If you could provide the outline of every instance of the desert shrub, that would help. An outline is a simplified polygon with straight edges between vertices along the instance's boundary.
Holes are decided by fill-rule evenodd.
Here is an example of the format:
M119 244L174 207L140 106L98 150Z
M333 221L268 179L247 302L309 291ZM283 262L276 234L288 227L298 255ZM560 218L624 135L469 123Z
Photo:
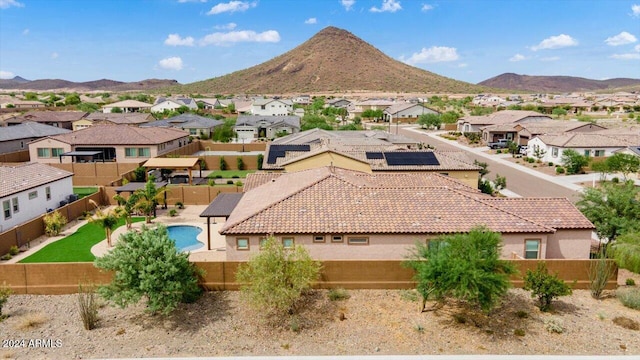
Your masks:
M234 184L233 180L227 180L226 184L227 183L229 185L230 185Z
M514 335L521 337L525 336L525 330L521 328L516 328L518 329L514 329Z
M238 179L241 178L237 175L234 175L230 178L234 179Z
M635 285L635 280L632 278L628 278L625 280L625 284L628 286L635 286L636 284Z
M552 162L548 162L548 166L552 167L553 165L554 167L554 163Z
M590 263L588 274L589 276L589 287L592 298L600 299L609 279L615 272L615 266L613 262L608 260L601 252L599 258Z
M169 212L169 216L172 217L178 216L177 215L177 210L175 209L171 209Z
M54 211L47 214L42 218L45 224L45 233L49 236L58 236L63 228L67 223L67 219L58 211Z
M239 180L235 182L235 185L238 187L244 186L243 185L242 181Z
M414 330L420 333L423 333L424 331L425 330L423 325L416 323L414 326Z
M556 167L556 173L559 174L563 174L565 173L565 169L562 167Z
M13 256L17 255L19 253L19 249L16 245L12 245L9 249L9 254Z
M273 315L278 316L295 313L295 306L302 297L304 292L309 290L313 281L317 280L320 272L321 264L313 260L303 246L297 244L293 249L285 248L283 244L272 236L266 239L262 245L261 251L255 255L247 262L240 265L236 274L236 279L241 284L240 288L242 297L251 305L267 316Z
M616 291L616 296L621 303L626 307L634 309L640 310L640 289L634 288L621 288Z
M497 149L496 152L496 154L500 154L503 152L499 149Z
M11 294L12 294L12 289L7 286L6 282L2 282L4 283L0 286L0 321L6 317L7 316L2 314L2 310L4 305L8 300Z
M528 312L521 310L520 310L515 313L517 317L522 319L527 318L528 318L529 315Z
M344 300L351 298L349 292L343 288L338 288L334 289L330 289L328 293L328 297L331 301Z
M640 324L636 321L626 317L622 317L618 316L620 317L616 317L612 320L614 324L630 330L640 330Z
M527 157L526 160L528 163L534 163L536 160L535 159L531 157Z
M21 317L19 321L16 324L16 328L19 330L28 330L36 328L45 323L48 319L43 313L37 312L29 312Z
M216 175L215 178L218 179L222 179L222 175Z
M505 189L507 186L507 182L506 177L496 174L496 177L494 182L496 189Z
M611 182L616 184L620 182L619 178L617 177L613 177L611 180Z
M213 179L209 179L207 183L208 183L208 186L215 186L215 180Z
M228 168L228 166L224 157L220 157L219 162L220 171L221 170L227 170Z
M95 288L92 286L83 286L81 283L78 288L78 308L81 319L86 330L91 330L95 328L97 324L98 320L98 307L97 300L95 294Z
M10 260L14 257L9 253L5 254L0 257L0 260L6 261L9 260Z
M524 280L524 289L531 291L531 297L537 297L539 303L538 306L543 311L547 311L550 309L552 300L557 297L571 294L572 292L571 288L562 280L558 278L558 274L549 274L549 273L544 262L539 262L535 271L527 270Z
M245 170L245 165L242 157L237 157L237 166L238 170Z
M99 294L105 299L121 307L125 307L131 304L136 304L143 296L147 301L147 312L154 313L170 314L181 302L193 302L201 292L198 283L198 278L203 273L194 264L189 262L187 252L182 252L177 249L174 241L169 238L166 226L160 225L153 229L145 227L139 232L129 232L121 236L113 250L95 260L95 266L103 270L115 272L111 283L98 289Z
M564 332L564 327L562 321L559 319L553 318L549 318L551 319L546 319L544 322L544 326L547 331L552 333L556 333L560 334Z
M407 301L414 302L418 301L418 295L417 291L413 290L402 289L404 290L400 290L400 298L403 300Z
M183 203L179 201L175 203L175 206L179 209L183 209L184 207Z

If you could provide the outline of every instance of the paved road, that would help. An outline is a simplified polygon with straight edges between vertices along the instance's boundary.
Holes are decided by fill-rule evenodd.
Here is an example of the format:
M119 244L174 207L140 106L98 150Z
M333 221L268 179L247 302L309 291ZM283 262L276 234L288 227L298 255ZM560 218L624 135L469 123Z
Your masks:
M532 170L525 172L513 167L518 165L506 165L492 159L491 155L482 153L478 150L473 152L463 148L472 160L476 160L487 163L490 172L486 177L494 181L496 173L507 178L507 190L524 197L565 197L574 203L579 200L579 187L571 184L563 185L544 179L544 174L535 174L528 173L536 170ZM462 150L451 144L446 140L431 136L409 127L399 127L400 134L420 141L441 150Z

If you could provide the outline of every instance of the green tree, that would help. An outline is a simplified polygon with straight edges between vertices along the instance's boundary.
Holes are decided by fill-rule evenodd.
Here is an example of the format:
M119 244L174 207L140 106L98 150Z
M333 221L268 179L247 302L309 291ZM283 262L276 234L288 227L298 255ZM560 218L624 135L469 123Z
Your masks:
M486 313L497 305L510 286L509 276L516 272L514 266L508 262L500 259L502 240L499 233L492 232L485 228L474 228L467 234L458 234L442 236L430 241L426 244L418 242L412 252L411 259L405 264L416 271L417 290L423 298L423 312L427 300L433 298L442 304L448 297L466 301L473 305L479 305Z
M640 273L640 231L638 232L632 232L626 233L617 237L615 243L612 244L610 250L610 255L616 262L620 268L626 269L635 273Z
M566 109L559 107L555 107L557 108L553 108L552 113L554 115L557 117L562 116L566 116L567 114L567 110L564 110Z
M136 182L144 182L146 179L147 171L145 167L140 166L133 170L134 180Z
M328 123L326 118L322 116L309 114L305 114L301 121L301 131L309 130L314 128L318 128L326 130L333 130L333 127Z
M240 265L236 274L236 279L241 284L240 291L249 304L264 312L268 315L281 315L295 311L295 305L301 299L304 292L310 288L312 283L318 279L321 267L319 262L312 260L305 248L297 244L293 249L287 248L273 236L267 238L261 246L261 251L255 255L246 263Z
M77 105L81 103L81 101L80 96L76 93L72 93L74 94L70 94L65 97L65 105Z
M257 166L258 170L262 170L262 168L264 160L264 155L262 154L258 154L257 161Z
M154 215L156 207L160 202L162 200L165 193L167 191L166 188L159 190L157 189L155 184L152 180L148 180L143 188L136 190L133 194L136 200L134 207L145 215L146 221L147 224L151 223L151 219Z
M440 115L436 114L428 113L430 114L424 114L420 115L417 121L418 124L423 128L425 127L429 129L434 128L438 130L442 122Z
M224 170L223 171L228 169L228 165L227 165L226 161L222 155L219 160L219 166L220 170Z
M96 104L92 103L83 102L77 105L77 109L84 112L96 112L99 108L100 107Z
M62 215L59 211L54 211L47 214L43 217L43 221L45 225L45 234L49 236L58 236L62 230L62 229L67 223L67 218Z
M111 110L112 113L123 113L123 110L119 107L113 107Z
M243 170L245 169L245 165L242 157L237 157L237 166L238 170Z
M624 181L628 180L628 175L631 173L637 173L640 169L640 158L636 156L630 154L616 153L605 160L606 167L609 172L616 173L618 172L623 174Z
M534 157L538 159L538 161L539 163L546 154L546 150L539 146L534 146L534 150L533 153Z
M118 204L119 207L121 207L121 215L125 220L126 226L129 230L132 226L132 219L131 214L135 207L138 200L135 194L132 194L126 199L119 194L113 195L113 198Z
M236 123L236 118L228 118L230 119L225 119L222 125L215 128L211 136L211 140L219 142L229 142L233 138L237 136L233 129Z
M25 95L24 96L25 100L34 101L38 101L38 94L34 92L27 92L23 94Z
M118 222L119 218L124 216L123 212L120 207L107 211L102 211L96 202L92 200L88 200L96 209L95 215L91 217L87 220L91 223L94 223L101 227L105 230L107 241L108 247L112 247L112 239L111 235Z
M443 123L448 124L456 123L459 118L460 118L460 114L455 111L447 111L441 115L441 119Z
M168 315L182 302L193 302L201 292L198 283L198 277L203 274L194 264L189 262L187 252L181 252L176 248L174 240L169 239L167 229L163 224L153 229L143 227L141 232L135 232L131 231L121 236L115 247L105 255L95 260L95 266L102 270L115 272L111 284L100 287L98 291L103 298L123 308L136 303L145 298L148 313Z
M524 280L524 289L530 291L532 297L537 297L539 304L539 308L543 311L547 311L550 309L552 300L556 297L570 295L572 292L571 288L562 280L558 278L558 274L549 274L545 262L539 262L535 271L527 270Z
M568 175L575 174L583 173L583 168L587 166L589 162L588 157L580 154L574 150L568 149L564 150L561 158L561 162L566 169Z
M580 199L576 204L580 211L596 226L596 231L600 238L610 242L615 241L618 236L628 233L636 232L640 232L640 192L640 188L636 187L632 182L627 182L620 184L610 183L606 183L600 188L586 188L582 194Z

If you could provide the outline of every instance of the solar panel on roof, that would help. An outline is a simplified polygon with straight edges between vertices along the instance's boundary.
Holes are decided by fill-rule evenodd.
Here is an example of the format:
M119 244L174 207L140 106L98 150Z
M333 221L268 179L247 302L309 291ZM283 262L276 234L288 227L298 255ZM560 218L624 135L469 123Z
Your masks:
M384 156L388 165L392 166L413 165L440 165L438 160L433 152L385 152Z
M366 158L369 159L384 159L383 153L381 152L366 152Z
M300 145L293 145L287 144L289 145L271 145L269 148L269 152L267 160L267 164L276 164L277 158L285 156L287 151L306 152L310 151L310 145L306 144Z

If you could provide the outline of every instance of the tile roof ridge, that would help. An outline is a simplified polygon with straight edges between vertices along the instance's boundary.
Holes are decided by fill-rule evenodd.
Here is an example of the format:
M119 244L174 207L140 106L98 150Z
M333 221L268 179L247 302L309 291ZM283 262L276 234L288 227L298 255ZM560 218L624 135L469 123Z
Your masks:
M550 232L555 233L556 229L550 227L543 224L538 223L535 221L526 218L520 215L506 210L498 206L492 205L490 199L486 199L490 201L484 201L485 199L483 199L471 196L455 189L451 189L451 190L460 194L461 195L471 199L472 200L479 202L490 207L498 210L502 212L521 219L532 224L536 225L549 230ZM521 199L527 199L526 197Z

